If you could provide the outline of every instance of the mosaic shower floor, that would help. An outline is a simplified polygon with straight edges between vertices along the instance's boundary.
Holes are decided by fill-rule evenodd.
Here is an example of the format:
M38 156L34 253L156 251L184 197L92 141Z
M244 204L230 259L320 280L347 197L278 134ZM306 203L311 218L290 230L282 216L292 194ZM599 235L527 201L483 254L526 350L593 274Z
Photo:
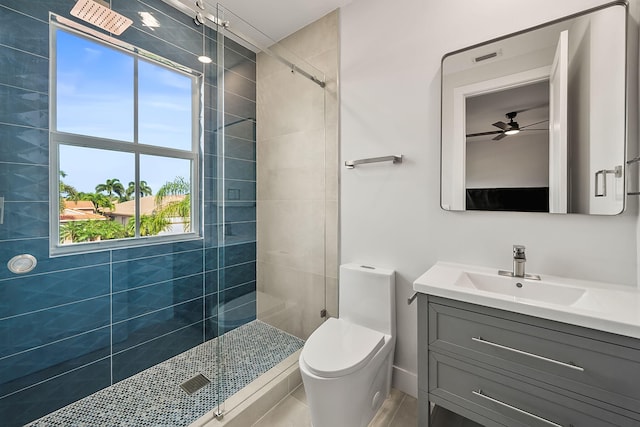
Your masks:
M303 346L304 341L260 321L256 320L226 333L222 338L224 351L221 356L217 355L216 345L218 338L209 341L65 407L33 422L27 426L75 426L80 427L133 426L187 426L214 408L218 403L215 390L217 364L221 362L221 403ZM200 373L211 379L211 383L190 396L180 388L180 384Z

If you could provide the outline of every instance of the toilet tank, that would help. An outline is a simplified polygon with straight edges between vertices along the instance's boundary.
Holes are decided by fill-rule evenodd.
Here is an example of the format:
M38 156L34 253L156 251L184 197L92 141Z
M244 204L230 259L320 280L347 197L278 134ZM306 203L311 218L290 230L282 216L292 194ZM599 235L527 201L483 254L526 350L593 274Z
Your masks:
M357 264L345 264L340 266L339 297L339 317L350 322L376 330L395 337L396 329L395 302L395 271L376 267Z

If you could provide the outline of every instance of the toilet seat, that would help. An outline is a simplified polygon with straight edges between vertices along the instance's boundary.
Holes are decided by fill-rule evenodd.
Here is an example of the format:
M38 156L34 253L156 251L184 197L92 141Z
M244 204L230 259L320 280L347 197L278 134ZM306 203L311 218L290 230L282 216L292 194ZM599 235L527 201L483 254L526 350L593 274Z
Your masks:
M310 372L318 376L332 378L344 376L356 371L367 364L384 344L385 335L377 331L336 318L330 318L313 333L306 342L300 356L304 361Z

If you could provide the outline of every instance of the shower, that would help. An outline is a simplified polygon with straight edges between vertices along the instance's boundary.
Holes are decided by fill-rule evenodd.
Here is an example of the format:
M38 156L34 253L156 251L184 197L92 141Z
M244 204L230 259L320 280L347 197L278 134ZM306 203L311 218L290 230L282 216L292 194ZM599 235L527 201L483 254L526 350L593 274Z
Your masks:
M110 9L107 3L100 0L78 0L71 11L71 15L89 23L115 35L121 35L134 21Z
M17 35L0 44L0 53L14 69L0 76L2 97L16 100L11 109L0 107L0 133L9 145L1 151L0 197L5 198L4 223L0 225L0 260L4 265L16 255L29 254L35 261L31 271L0 269L0 417L6 425L68 425L105 419L130 424L132 419L175 420L176 425L207 421L220 416L230 419L256 398L296 386L297 353L310 333L329 316L337 315L338 152L337 147L337 35L321 33L337 26L337 13L326 17L333 25L314 25L277 43L227 9L206 1L188 4L175 0L112 0L109 4L89 0L0 4L0 19L7 24L0 31ZM142 215L153 216L157 188L180 174L190 186L190 230L142 235ZM53 235L68 222L65 215L88 216L98 225L114 225L125 206L132 206L134 237L101 236L85 242L62 244ZM173 141L174 124L186 108L193 112L185 149L159 145L161 141ZM108 204L98 208L88 199L117 181L133 183L131 195L102 192ZM77 127L60 125L67 117L83 119ZM64 57L76 61L75 68L57 67ZM314 44L314 40L331 40L333 44ZM209 63L198 61L203 55L213 60ZM175 165L189 165L178 173Z

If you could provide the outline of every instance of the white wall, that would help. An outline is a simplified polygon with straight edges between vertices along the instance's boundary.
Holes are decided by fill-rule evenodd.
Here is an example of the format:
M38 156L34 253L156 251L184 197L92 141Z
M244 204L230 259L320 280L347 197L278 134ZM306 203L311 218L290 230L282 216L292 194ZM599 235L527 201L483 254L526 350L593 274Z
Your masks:
M384 0L357 0L341 10L341 161L379 155L405 154L405 162L399 165L375 164L341 172L341 262L361 262L395 269L397 273L397 304L398 338L395 359L395 385L406 391L416 393L417 340L416 305L406 306L406 298L412 294L412 282L439 259L509 269L511 265L511 246L516 243L527 245L528 271L634 285L637 281L637 215L634 210L615 217L498 212L445 212L439 208L440 154L440 60L445 53L604 3L600 0L532 0L515 4L511 1L473 2L458 0L397 0L392 3ZM517 13L518 20L495 19L506 12ZM634 0L632 11L638 9Z
M590 42L589 21L585 19L579 19L569 32L568 107L568 121L569 125L568 152L569 158L574 160L569 171L569 211L576 212L589 212L589 204L592 193L591 181L590 152L591 142L590 133L590 70Z
M512 137L501 143L492 140L480 141L467 141L466 146L466 188L494 188L517 187L549 187L549 140L547 132L535 133L523 132L516 137Z
M622 50L614 49L599 35L606 35L618 40L624 38L624 30L620 25L612 28L611 22L616 22L620 15L620 11L611 10L606 14L601 14L590 22L590 43L591 47L590 60L590 74L591 84L590 89L591 121L590 172L592 177L598 170L606 169L611 170L618 166L622 166L623 150L612 147L608 149L600 142L619 139L624 137L624 129L615 123L621 124L624 117L624 111L621 105L615 102L616 94L624 93L624 70L612 70L607 65L624 59ZM609 213L619 211L623 198L623 191L622 178L616 178L611 173L607 177L607 197L591 197L589 213ZM591 180L593 186L590 193L595 194L595 180ZM607 81L606 88L597 82Z

